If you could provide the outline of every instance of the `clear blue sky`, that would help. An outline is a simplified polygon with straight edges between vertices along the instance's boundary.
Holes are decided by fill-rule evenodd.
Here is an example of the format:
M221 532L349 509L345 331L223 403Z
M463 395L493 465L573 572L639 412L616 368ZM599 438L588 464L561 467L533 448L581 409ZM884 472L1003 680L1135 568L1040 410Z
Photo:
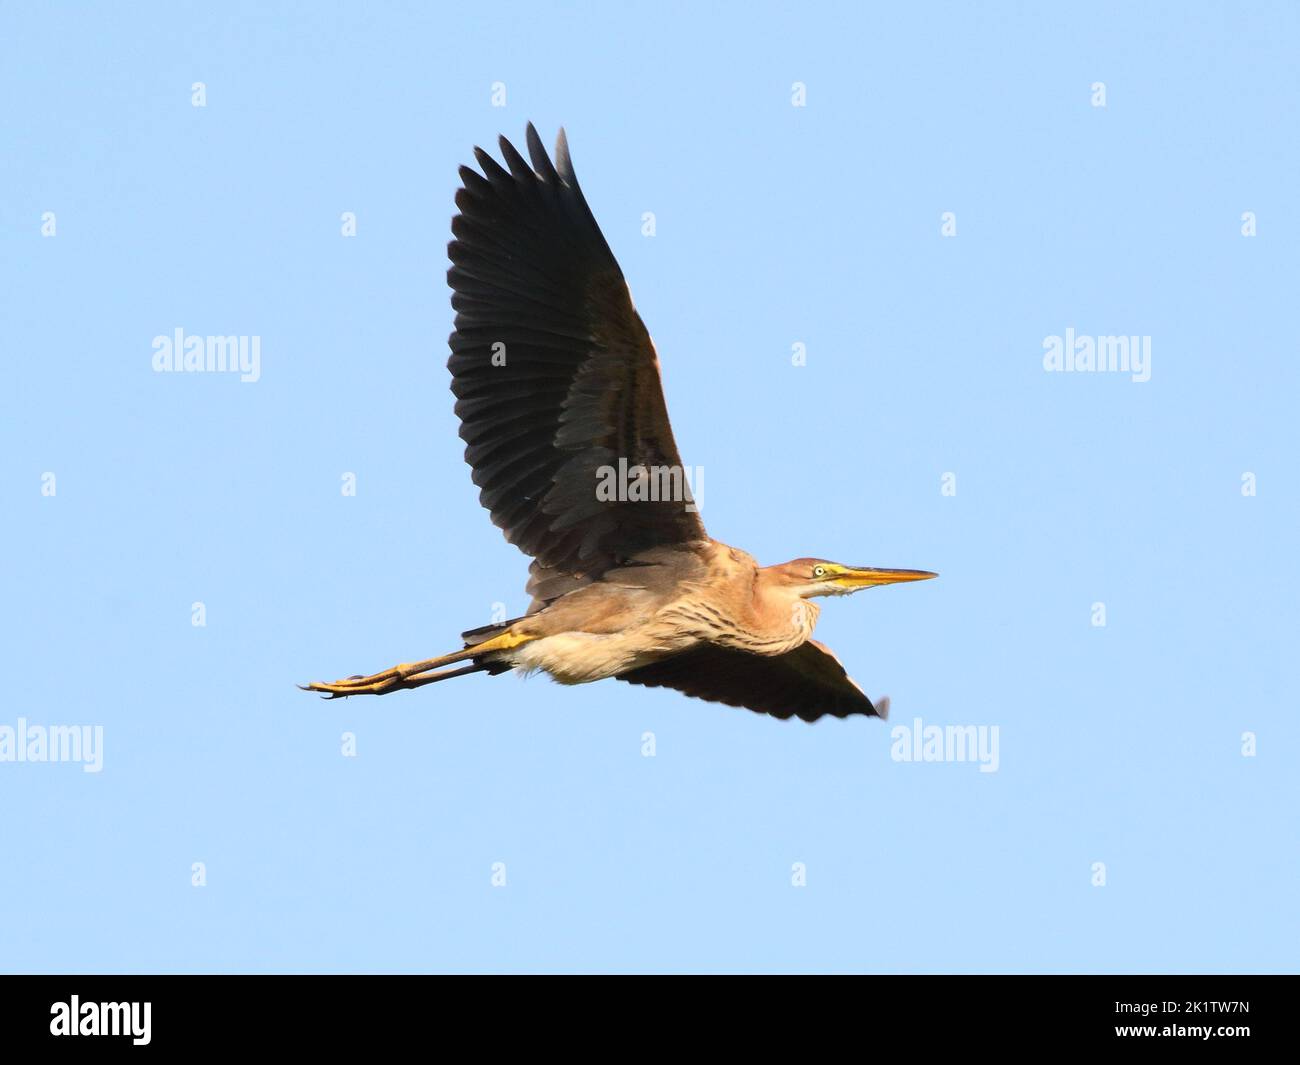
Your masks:
M1297 945L1297 363L1300 16L1293 4L678 6L644 5L6 5L0 15L0 300L5 336L2 441L5 724L101 724L104 767L0 762L0 970L583 970L1186 971L1295 970ZM462 460L444 365L451 313L443 275L457 164L533 119L548 142L566 125L577 171L663 357L668 401L685 461L706 470L703 515L712 534L771 563L802 555L940 571L942 579L827 602L819 631L870 694L892 696L893 719L788 723L613 682L566 690L542 678L478 677L381 699L323 703L293 687L453 649L459 630L523 608L526 561L487 521ZM174 331L261 337L261 380L152 371L153 338ZM1066 332L1151 337L1152 376L1044 372L1043 343ZM892 761L890 725L997 725L1000 766Z

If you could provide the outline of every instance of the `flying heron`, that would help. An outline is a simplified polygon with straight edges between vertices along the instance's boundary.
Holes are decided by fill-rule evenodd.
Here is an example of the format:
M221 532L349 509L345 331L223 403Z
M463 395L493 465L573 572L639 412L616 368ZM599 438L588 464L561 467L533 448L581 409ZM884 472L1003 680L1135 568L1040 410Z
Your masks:
M476 672L543 671L564 685L612 677L785 718L886 714L888 703L873 704L827 648L811 638L820 610L810 599L936 576L926 571L849 566L813 557L762 568L750 554L710 538L699 518L669 423L655 348L630 296L624 277L579 188L562 129L552 163L531 123L526 134L531 164L502 136L503 167L483 149L474 149L482 174L461 166L448 276L456 317L448 366L468 462L483 505L509 541L533 558L527 590L533 599L525 616L463 633L464 649L364 676L306 686L331 697L388 694ZM677 471L666 493L644 483L655 471ZM608 492L611 470L630 471L638 483Z

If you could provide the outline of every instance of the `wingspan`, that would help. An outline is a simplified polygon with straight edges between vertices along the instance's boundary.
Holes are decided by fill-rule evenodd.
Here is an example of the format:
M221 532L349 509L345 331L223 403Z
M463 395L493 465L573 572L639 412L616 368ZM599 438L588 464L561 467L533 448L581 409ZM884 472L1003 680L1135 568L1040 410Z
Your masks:
M888 703L883 700L879 710L848 675L834 654L821 643L811 640L780 656L761 656L706 643L664 661L630 671L617 679L644 686L673 688L689 696L748 709L783 719L795 716L810 722L826 715L842 718L853 714L884 717Z
M530 123L526 134L531 166L504 137L499 144L508 170L479 148L475 153L483 175L462 166L448 276L456 316L449 363L466 452L483 504L510 541L535 558L535 579L573 578L582 584L650 547L705 540L707 535L688 497L656 501L600 499L596 488L603 468L665 467L683 469L665 407L657 359L649 336L632 303L624 278L577 184L563 131L559 135L554 166Z

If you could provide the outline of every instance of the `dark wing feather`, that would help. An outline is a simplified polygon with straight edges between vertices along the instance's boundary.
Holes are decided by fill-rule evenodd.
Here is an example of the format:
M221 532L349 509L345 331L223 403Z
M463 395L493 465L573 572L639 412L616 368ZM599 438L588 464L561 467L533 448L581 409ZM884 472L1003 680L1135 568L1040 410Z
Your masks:
M508 540L536 559L534 572L588 581L647 548L707 539L700 519L683 501L604 501L597 498L598 470L605 467L682 467L666 411L656 355L648 333L633 306L623 276L579 188L561 130L553 166L531 124L526 134L531 166L504 137L499 142L507 170L479 148L475 153L483 175L462 166L448 276L456 316L449 363L461 434L482 502ZM504 344L505 365L493 365L494 344Z
M651 687L670 687L696 698L742 707L784 719L795 716L810 722L828 714L840 718L857 714L883 717L888 704L883 700L879 711L846 672L834 654L818 641L808 641L792 651L776 656L762 656L706 643L673 657L620 675L618 679Z

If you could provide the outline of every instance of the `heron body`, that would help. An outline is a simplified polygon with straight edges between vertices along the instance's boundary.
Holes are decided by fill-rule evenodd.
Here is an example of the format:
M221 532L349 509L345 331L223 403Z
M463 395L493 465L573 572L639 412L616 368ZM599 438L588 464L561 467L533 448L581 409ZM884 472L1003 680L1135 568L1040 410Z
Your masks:
M935 576L927 571L852 567L813 557L762 568L751 555L708 537L691 498L688 476L672 477L673 492L604 492L611 471L684 471L669 424L655 348L630 298L624 278L580 191L561 130L553 164L529 124L527 161L502 137L504 167L476 148L481 173L462 166L448 276L456 318L448 365L468 461L483 504L508 539L533 558L527 590L533 599L525 616L465 632L463 650L368 675L306 686L334 697L393 692L476 672L541 671L567 685L612 678L659 687L784 718L884 714L850 678L832 653L811 638L820 611L812 598Z
M579 683L619 676L710 641L757 655L782 655L810 638L819 609L767 579L751 555L716 541L705 541L679 551L661 551L610 572L607 579L573 593L514 626L515 633L536 637L516 650L511 663L528 670L543 670L562 683Z

